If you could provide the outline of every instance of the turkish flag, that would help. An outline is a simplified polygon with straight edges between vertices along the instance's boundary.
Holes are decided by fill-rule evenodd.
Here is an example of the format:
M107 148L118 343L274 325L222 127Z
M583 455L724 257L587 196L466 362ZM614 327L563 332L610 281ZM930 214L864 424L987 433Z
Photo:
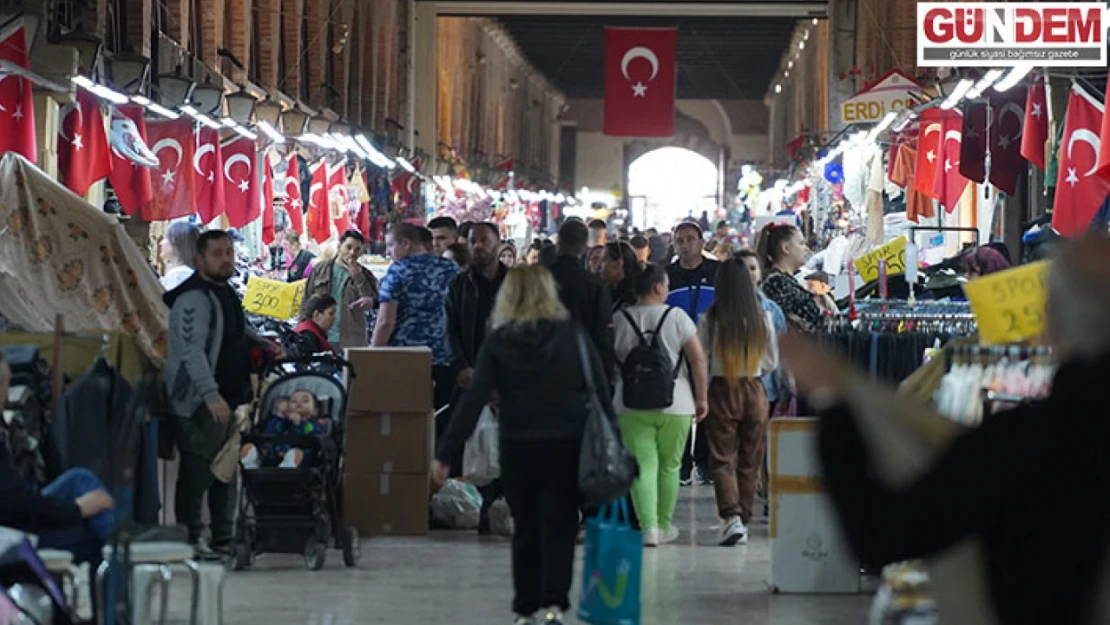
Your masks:
M1100 147L1098 163L1098 174L1105 178L1110 179L1110 140L1107 140L1110 136L1110 116L1104 115L1102 121L1100 129L1100 141L1106 140ZM1108 78L1107 87L1107 95L1110 95L1110 78ZM1105 96L1103 102L1106 102Z
M1018 180L1025 166L1025 160L1022 156L1020 139L1023 135L1024 127L1024 111L1026 100L1026 93L1019 89L1012 89L1002 93L993 93L990 98L992 113L992 120L990 130L990 145L991 161L990 182L1000 190L1010 195L1015 195Z
M0 154L10 151L20 153L34 164L37 160L36 138L32 94L32 83L27 79L11 73L0 73ZM11 26L0 32L0 61L8 61L24 69L29 69L29 56L26 41L26 32L21 20L16 20Z
M147 135L143 107L135 104L113 107L110 125L111 164L109 180L123 211L130 216L153 199L153 191L151 173L152 168L157 168L159 163L147 146Z
M299 159L295 152L289 156L285 182L285 209L289 218L290 226L296 233L305 234L303 202L301 196L301 185Z
M604 134L621 137L671 137L674 132L677 30L673 28L606 28L605 41L605 77Z
M928 197L936 199L940 196L934 189L937 170L936 166L938 153L941 147L943 111L935 108L924 111L920 116L918 141L917 158L914 175L914 188L921 193Z
M222 168L225 203L229 226L233 228L241 228L257 219L261 214L261 202L257 168L258 156L255 140L239 136L222 144L223 164Z
M196 191L196 203L197 211L202 223L209 224L225 211L225 193L222 175L223 158L219 132L202 125L196 134L195 151L193 161L193 166Z
M934 184L935 196L949 213L953 212L970 181L959 172L961 151L963 116L955 110L948 110L942 116L942 138L939 145Z
M1039 77L1028 89L1023 126L1024 130L1022 137L1021 150L1021 155L1030 162L1036 165L1042 170L1046 170L1045 145L1049 136L1049 122L1048 118L1046 89L1043 77Z
M309 193L306 227L308 231L318 243L322 243L330 239L331 218L328 206L327 181L327 164L323 160L311 167L312 174Z
M152 176L153 198L143 208L143 219L147 221L165 221L193 215L196 211L195 196L195 182L193 170L194 145L193 124L191 119L183 117L179 119L153 122L147 125L147 143L160 164Z
M104 120L99 102L95 96L82 89L78 89L75 100L66 105L60 113L57 147L59 174L67 187L77 195L84 195L92 184L108 176L112 169L107 136Z
M327 167L327 201L332 220L339 234L344 233L351 228L351 221L347 206L349 195L347 187L345 161L341 160L338 164Z
M1110 192L1110 181L1096 173L1101 144L1099 133L1104 112L1103 104L1073 83L1069 99L1063 136L1059 152L1059 162L1052 225L1062 236L1078 236L1085 232L1098 209Z
M986 182L987 136L987 122L988 112L986 103L972 102L965 107L962 129L961 144L959 158L959 173L969 179L979 183Z
M267 150L261 157L262 171L262 242L269 246L275 239L275 220L273 204L274 198L274 183L270 160L271 151Z

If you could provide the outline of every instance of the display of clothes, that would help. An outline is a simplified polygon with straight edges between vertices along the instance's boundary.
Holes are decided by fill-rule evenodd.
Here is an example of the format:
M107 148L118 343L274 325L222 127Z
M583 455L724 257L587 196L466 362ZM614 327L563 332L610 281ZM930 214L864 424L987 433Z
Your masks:
M954 350L951 366L933 397L936 408L939 413L964 425L978 425L986 415L1004 410L1018 403L1040 399L1047 397L1055 370L1048 348L1019 348L968 346Z

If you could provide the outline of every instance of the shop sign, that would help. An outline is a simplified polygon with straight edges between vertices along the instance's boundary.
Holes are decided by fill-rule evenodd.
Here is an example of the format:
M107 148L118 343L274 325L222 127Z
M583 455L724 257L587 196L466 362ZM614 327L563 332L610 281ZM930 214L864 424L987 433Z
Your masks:
M247 289L243 302L244 309L247 313L283 320L289 320L296 316L300 308L305 288L305 280L289 283L255 276L251 276L248 282Z
M905 272L906 256L906 247L907 241L903 235L885 244L854 260L855 267L865 283L878 279L880 271L880 263L885 260L887 276Z
M922 91L921 86L915 81L901 72L891 71L876 83L855 95L843 103L841 109L841 119L843 124L864 123L877 123L890 111L896 112L914 105L911 95L921 96Z
M965 291L977 320L980 339L984 344L999 344L1017 342L1040 336L1044 332L1047 286L1048 261L1041 261L975 279L965 285Z
M919 67L994 67L1033 64L1038 66L1077 67L1105 67L1107 61L1106 44L1106 2L986 2L969 4L965 2L922 2L917 4L917 50Z

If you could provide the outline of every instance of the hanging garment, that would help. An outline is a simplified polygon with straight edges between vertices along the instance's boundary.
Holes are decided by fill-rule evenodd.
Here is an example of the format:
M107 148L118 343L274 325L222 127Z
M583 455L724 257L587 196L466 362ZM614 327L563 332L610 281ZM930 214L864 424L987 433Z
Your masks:
M114 433L121 431L122 420L130 417L126 411L132 390L125 379L102 358L98 358L86 373L68 386L60 397L44 448L47 476L51 481L68 469L80 467L92 470L106 486L113 484L116 471L114 452L116 448Z

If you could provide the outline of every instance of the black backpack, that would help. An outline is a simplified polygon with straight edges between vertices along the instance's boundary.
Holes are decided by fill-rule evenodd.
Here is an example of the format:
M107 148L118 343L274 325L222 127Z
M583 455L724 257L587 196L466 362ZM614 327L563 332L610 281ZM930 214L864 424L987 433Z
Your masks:
M669 307L662 315L654 331L650 343L626 310L620 310L638 336L639 342L628 354L621 366L621 377L623 384L623 392L622 397L625 407L637 410L662 410L672 405L675 384L681 362L673 363L666 349L660 342L660 332L668 316L675 307Z

